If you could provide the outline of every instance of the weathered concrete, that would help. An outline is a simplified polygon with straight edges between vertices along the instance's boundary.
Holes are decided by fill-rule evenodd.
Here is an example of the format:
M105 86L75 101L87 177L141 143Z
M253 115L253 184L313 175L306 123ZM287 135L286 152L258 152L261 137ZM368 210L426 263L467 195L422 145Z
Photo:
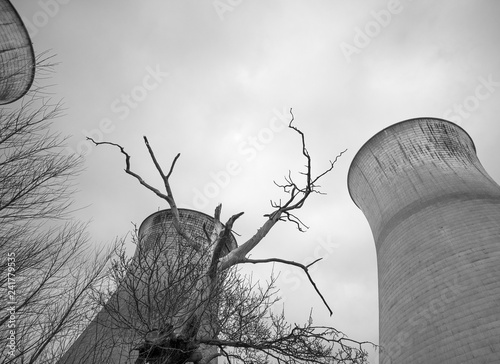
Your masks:
M371 138L358 152L351 165L348 178L349 191L353 200L366 216L374 236L378 261L379 291L380 344L383 348L379 363L425 364L489 363L500 362L500 188L487 173L478 160L473 142L468 134L458 126L442 119L420 118L405 121L388 127Z

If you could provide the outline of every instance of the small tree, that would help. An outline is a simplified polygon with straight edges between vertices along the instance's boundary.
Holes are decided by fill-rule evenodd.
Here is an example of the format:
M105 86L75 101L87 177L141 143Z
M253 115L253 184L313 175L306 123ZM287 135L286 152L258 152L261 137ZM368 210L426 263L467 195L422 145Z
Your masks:
M265 215L267 219L254 236L240 246L231 242L233 225L243 212L234 215L223 225L221 221L221 204L215 210L212 227L206 229L203 241L192 236L185 226L174 198L169 180L180 154L175 157L168 172L164 173L146 137L144 141L154 164L164 183L165 193L147 183L142 177L131 170L130 155L118 144L105 141L99 142L89 138L96 146L109 145L117 147L125 157L125 172L135 178L145 187L167 202L172 213L172 224L181 238L180 247L172 263L172 257L161 259L163 252L160 244L157 252L146 250L142 254L140 241L137 247L139 256L130 261L123 254L113 271L117 285L127 292L137 310L134 315L138 317L151 317L142 313L139 303L145 302L145 309L155 317L155 327L139 324L135 318L128 320L130 311L121 316L115 306L126 300L109 302L103 306L119 318L114 321L142 331L142 344L136 347L140 354L137 363L207 363L216 356L224 355L229 362L256 363L266 363L270 360L289 363L366 363L366 352L362 347L362 342L351 340L333 327L314 326L312 318L302 326L287 324L284 313L274 314L270 308L278 301L274 277L263 287L254 285L250 280L238 274L237 265L247 263L276 263L287 264L302 269L332 315L331 310L309 273L309 267L316 262L307 265L279 258L257 259L248 258L249 253L259 244L276 223L283 221L292 222L301 232L308 227L295 215L312 193L320 193L317 182L332 170L342 151L321 174L313 177L311 169L311 158L307 149L303 132L293 125L294 118L290 109L291 117L289 128L300 136L302 144L302 153L306 161L305 171L301 173L305 180L303 187L296 183L290 172L282 184L275 184L289 196L285 201L271 202L273 211ZM204 345L215 347L220 351L210 354L198 350ZM148 282L141 290L137 282ZM208 260L193 258L209 256ZM149 335L150 329L154 329L154 336ZM176 294L187 291L187 296ZM146 261L155 263L146 267Z
M42 89L29 92L17 109L0 109L0 241L1 271L0 284L3 292L0 297L0 363L52 363L64 351L68 334L74 333L95 311L95 305L90 296L91 288L103 278L107 261L111 257L98 254L89 250L88 238L85 224L70 221L68 211L73 191L72 180L81 169L81 159L66 153L64 149L65 139L59 134L51 131L51 121L61 114L60 103L52 104L45 96Z

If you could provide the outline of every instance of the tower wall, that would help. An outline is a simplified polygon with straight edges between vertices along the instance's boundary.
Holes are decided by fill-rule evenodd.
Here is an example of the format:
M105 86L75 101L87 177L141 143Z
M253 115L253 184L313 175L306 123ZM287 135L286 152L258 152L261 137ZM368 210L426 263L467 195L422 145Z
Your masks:
M369 223L375 240L378 262L381 363L485 363L500 362L500 249L500 188L486 172L478 160L473 142L468 134L458 126L442 119L420 118L405 121L386 128L370 139L356 155L349 170L348 185L352 199L365 215Z
M172 216L170 210L163 210L151 215L143 221L138 232L139 242L130 266L129 272L122 283L103 308L65 354L58 364L124 364L135 363L139 352L133 349L144 343L145 339L155 334L152 329L164 326L168 323L182 325L183 311L188 306L186 301L190 300L195 293L191 293L200 283L196 281L205 272L211 258L212 247L208 246L204 228L210 232L213 228L213 217L193 210L179 209L181 223L193 240L197 241L203 248L198 252L190 249L185 239L178 235L172 223ZM208 322L201 330L212 330ZM214 351L209 348L201 349L206 352ZM152 287L159 287L156 291L151 292ZM184 283L178 283L180 278L184 278ZM192 282L185 281L192 278ZM159 285L158 279L162 280Z

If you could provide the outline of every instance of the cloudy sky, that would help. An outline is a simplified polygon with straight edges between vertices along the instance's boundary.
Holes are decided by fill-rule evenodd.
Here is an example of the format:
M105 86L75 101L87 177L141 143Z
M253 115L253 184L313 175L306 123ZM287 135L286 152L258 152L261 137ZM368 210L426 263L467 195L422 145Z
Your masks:
M290 117L288 110L293 107L295 125L305 131L314 171L319 174L341 150L348 149L321 185L325 196L313 195L298 215L310 228L307 233L299 233L292 224L280 224L253 253L253 258L280 257L306 263L323 256L312 274L335 314L331 317L301 273L286 267L274 267L282 272L279 284L291 321L303 322L313 306L317 324L332 325L356 339L378 342L378 316L376 254L368 223L349 197L346 182L348 168L356 152L373 134L398 121L421 116L433 116L455 121L474 139L480 160L494 179L500 182L500 168L498 164L500 129L500 56L498 47L500 3L494 0L446 1L306 1L292 0L270 1L220 0L210 1L42 0L38 1L12 0L28 27L37 52L50 50L59 64L52 81L54 97L64 99L67 113L53 124L56 129L70 135L68 153L85 154L86 171L80 176L75 207L85 207L76 217L92 221L90 230L95 244L107 245L166 204L123 172L124 161L116 149L90 146L84 136L121 143L132 156L132 168L153 184L162 186L141 139L145 134L166 168L177 153L182 153L171 181L179 205L211 214L217 203L222 202L224 218L241 211L246 211L235 227L241 242L250 237L264 221L263 214L271 211L268 200L283 197L273 183L291 170L297 173L303 165L298 136L285 127ZM267 277L270 267L253 267L256 277Z

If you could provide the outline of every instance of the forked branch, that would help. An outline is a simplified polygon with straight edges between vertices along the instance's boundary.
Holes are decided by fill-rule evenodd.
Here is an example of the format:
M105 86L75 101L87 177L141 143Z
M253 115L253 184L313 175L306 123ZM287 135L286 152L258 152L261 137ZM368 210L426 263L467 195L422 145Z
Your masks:
M274 181L275 185L279 187L290 196L284 204L280 199L279 202L271 201L271 206L277 209L271 213L264 216L270 216L274 214L279 215L280 221L290 221L296 224L299 231L304 231L309 228L296 216L290 212L301 208L311 193L315 193L324 194L317 189L321 186L317 184L320 179L331 171L337 161L347 150L342 151L332 162L330 159L330 166L316 177L312 177L312 161L306 145L304 133L300 129L293 125L294 117L292 110L290 108L291 119L288 127L299 134L301 138L302 148L302 154L306 159L305 172L298 172L306 178L304 187L299 187L293 179L290 171L285 178L285 184L279 184Z
M168 174L166 176L156 158L147 138L144 136L144 141L155 166L159 173L164 183L166 194L144 181L144 179L139 175L131 170L130 162L131 156L125 151L124 147L116 143L106 141L98 142L90 137L86 137L97 146L102 145L110 145L119 148L121 153L125 156L125 163L126 165L125 172L137 179L139 183L163 199L169 204L173 217L173 223L176 230L180 235L184 237L191 246L197 250L200 248L198 243L190 237L189 233L185 230L180 222L180 218L179 213L172 191L169 180L177 161L180 156L180 153L177 154L172 163Z
M236 264L244 262L246 256L267 234L278 221L290 221L296 224L299 230L303 231L308 228L292 211L302 208L305 202L312 193L320 193L318 182L321 178L333 170L334 166L337 161L347 150L342 151L332 162L330 159L330 166L316 177L312 177L312 161L306 146L304 133L293 124L294 116L290 108L291 119L288 127L299 134L301 138L302 150L302 154L306 159L306 171L299 173L305 176L305 185L301 187L295 183L290 172L285 179L285 183L281 184L275 183L278 187L282 188L284 192L288 194L288 199L283 203L280 199L278 202L272 201L271 206L276 210L263 216L268 218L255 234L246 242L233 251L225 257L221 259L221 265L223 269Z
M250 259L246 258L240 263L251 263L253 264L274 262L281 263L298 267L304 271L315 290L322 300L324 304L327 308L329 310L330 316L334 313L333 312L313 280L309 273L308 268L323 258L319 258L307 265L302 264L297 262L283 259L279 258L257 259Z

